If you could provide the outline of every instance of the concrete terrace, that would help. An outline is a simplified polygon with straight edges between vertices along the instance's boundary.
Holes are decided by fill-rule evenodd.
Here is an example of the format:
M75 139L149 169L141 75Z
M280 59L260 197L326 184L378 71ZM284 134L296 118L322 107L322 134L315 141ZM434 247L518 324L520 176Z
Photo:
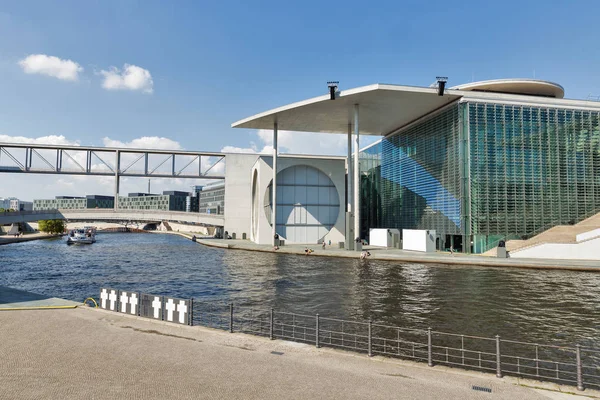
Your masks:
M329 349L317 349L313 346L195 327L181 326L90 308L78 308L69 310L18 311L0 313L0 360L0 399L33 399L44 398L77 399L85 398L154 399L367 399L564 399L582 399L599 398L600 393L590 390L575 395L575 388L508 377L499 379L492 375L437 366L433 368L410 362L362 355ZM473 386L491 388L492 394L473 390Z
M4 286L0 286L0 311L26 310L43 309L52 309L73 308L81 304L71 301L37 294L11 288ZM0 316L0 322L2 319Z
M542 269L551 269L581 271L600 272L600 261L544 259L523 259L510 258L504 259L480 255L468 255L456 253L452 254L446 252L424 253L395 249L390 249L371 246L364 246L372 255L368 259L416 263L438 264L464 266L473 266ZM256 244L248 240L232 239L227 240L223 239L205 238L197 235L197 242L203 245L222 248L252 251L273 252L273 246ZM360 253L327 246L325 250L319 245L307 246L315 251L307 257L323 256L328 257L359 258ZM284 245L276 253L300 255L305 256L306 245ZM194 233L176 232L168 232L188 238L192 237Z

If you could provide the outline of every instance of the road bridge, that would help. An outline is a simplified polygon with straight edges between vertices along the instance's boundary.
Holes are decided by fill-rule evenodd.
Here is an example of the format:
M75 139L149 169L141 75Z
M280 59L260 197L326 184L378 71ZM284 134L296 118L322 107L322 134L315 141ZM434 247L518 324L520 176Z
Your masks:
M155 223L164 221L185 223L205 226L224 227L224 216L220 215L199 213L161 210L131 210L121 209L117 210L109 209L99 209L71 210L63 209L61 210L46 210L34 211L6 212L0 213L0 225L5 225L15 223L22 223L35 222L40 220L55 219L62 219L70 221L111 222L124 222Z

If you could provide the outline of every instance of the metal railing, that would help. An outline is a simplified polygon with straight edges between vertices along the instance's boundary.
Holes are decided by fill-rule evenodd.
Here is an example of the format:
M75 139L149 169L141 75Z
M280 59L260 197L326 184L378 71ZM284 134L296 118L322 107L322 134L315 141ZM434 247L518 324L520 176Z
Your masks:
M415 329L358 321L295 313L225 304L203 303L194 300L192 324L235 332L251 334L271 338L311 344L317 347L329 347L362 353L372 356L378 355L427 362L429 366L440 365L490 372L500 378L505 375L515 376L576 386L580 391L587 387L600 389L600 351L587 348L546 345L503 339L499 335L492 338L441 332L430 329Z

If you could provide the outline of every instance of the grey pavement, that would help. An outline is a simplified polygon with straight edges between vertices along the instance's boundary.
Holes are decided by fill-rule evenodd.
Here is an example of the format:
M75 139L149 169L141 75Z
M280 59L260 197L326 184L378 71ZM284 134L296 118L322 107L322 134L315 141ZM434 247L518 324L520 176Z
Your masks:
M584 391L586 397L526 386L524 381L441 367L430 368L425 365L376 357L371 359L366 356L329 349L316 349L312 346L213 330L200 327L186 327L89 308L67 310L0 312L0 399L332 399L545 399L590 398L598 392ZM491 388L491 393L472 390L473 385ZM558 386L538 383L534 386L553 388Z
M54 298L42 295L11 288L4 286L0 286L0 311L8 311L22 309L34 309L57 308L72 308L82 304L75 302L58 298Z

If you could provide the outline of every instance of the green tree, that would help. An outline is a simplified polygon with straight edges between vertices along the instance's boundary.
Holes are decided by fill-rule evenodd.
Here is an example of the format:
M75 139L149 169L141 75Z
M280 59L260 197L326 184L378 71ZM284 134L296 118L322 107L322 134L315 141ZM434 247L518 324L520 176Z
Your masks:
M40 220L38 223L38 229L43 232L51 233L60 233L64 232L65 228L65 225L63 220Z

